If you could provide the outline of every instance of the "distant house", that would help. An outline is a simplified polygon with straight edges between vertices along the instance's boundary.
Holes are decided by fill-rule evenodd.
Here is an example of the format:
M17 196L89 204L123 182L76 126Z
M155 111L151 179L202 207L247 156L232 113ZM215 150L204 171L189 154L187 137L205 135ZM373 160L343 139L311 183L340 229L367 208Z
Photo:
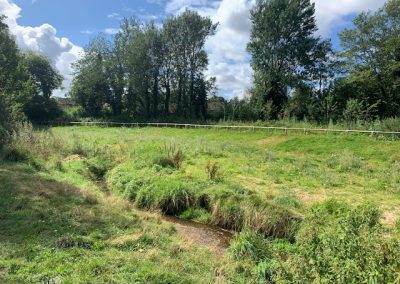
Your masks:
M56 98L54 98L63 110L76 106L76 103L70 98L55 97Z

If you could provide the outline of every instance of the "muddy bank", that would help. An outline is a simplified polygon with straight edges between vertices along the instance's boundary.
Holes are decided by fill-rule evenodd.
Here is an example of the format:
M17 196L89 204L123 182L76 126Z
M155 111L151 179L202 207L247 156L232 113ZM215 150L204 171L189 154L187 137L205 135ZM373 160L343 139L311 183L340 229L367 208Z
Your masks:
M233 233L229 231L221 229L217 227L212 226L191 221L181 219L176 217L168 216L163 216L162 219L167 223L174 224L178 231L183 235L187 237L198 245L203 247L207 247L213 251L218 255L222 256L226 253L229 246L230 242L233 237Z

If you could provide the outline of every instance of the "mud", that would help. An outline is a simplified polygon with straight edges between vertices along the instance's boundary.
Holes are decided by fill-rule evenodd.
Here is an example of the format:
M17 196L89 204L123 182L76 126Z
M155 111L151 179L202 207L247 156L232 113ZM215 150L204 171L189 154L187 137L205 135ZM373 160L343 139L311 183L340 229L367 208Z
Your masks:
M176 217L167 216L163 216L163 220L167 223L174 224L177 230L183 235L198 245L203 247L207 247L218 255L221 256L225 255L230 244L230 242L233 237L233 233L229 231L221 229L217 227L186 220L183 220Z

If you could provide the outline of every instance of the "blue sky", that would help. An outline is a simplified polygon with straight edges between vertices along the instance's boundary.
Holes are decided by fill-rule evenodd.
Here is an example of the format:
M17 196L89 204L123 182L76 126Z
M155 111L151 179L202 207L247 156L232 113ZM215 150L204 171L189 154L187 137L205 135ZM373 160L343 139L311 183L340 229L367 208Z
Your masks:
M155 15L160 16L164 13L162 6L157 4L157 2L151 3L145 0L137 0L133 1L121 0L96 0L70 0L66 1L56 0L37 0L33 2L30 0L16 0L13 2L22 8L21 14L22 16L18 21L19 25L32 26L38 26L44 23L49 23L56 28L58 34L68 38L75 44L82 46L86 45L93 34L90 33L102 32L108 29L116 29L118 28L121 17L129 17L133 16L141 18L148 17Z
M56 95L64 95L69 89L72 78L72 71L71 64L77 60L83 53L83 48L96 33L103 32L111 35L117 31L121 18L133 16L141 20L153 20L160 22L169 15L178 14L188 8L196 11L220 24L216 35L208 40L206 44L210 63L207 75L216 77L220 94L226 97L243 96L251 85L252 70L249 63L251 58L245 49L248 41L251 24L249 20L249 10L256 0L82 0L0 0L0 13L7 16L11 32L15 35L17 42L22 50L32 50L43 54L49 57L65 78L64 84L65 90L57 91ZM316 5L316 17L320 29L318 33L324 37L331 37L335 47L339 48L337 33L347 27L351 27L351 22L355 15L365 10L376 10L384 4L385 0L313 0Z

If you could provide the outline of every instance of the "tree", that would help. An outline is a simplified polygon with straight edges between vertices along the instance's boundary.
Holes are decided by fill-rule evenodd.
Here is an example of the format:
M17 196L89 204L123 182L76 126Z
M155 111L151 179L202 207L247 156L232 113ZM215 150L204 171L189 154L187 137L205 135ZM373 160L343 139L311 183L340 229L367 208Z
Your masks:
M83 107L89 116L100 116L104 114L101 108L112 106L112 115L124 114L131 118L148 119L157 119L161 114L168 115L174 113L178 116L194 118L206 118L207 97L214 90L215 78L206 78L205 74L208 64L207 54L204 49L206 39L214 33L217 25L213 24L209 18L200 16L197 12L186 11L180 15L171 17L165 21L162 27L158 27L154 22L141 23L132 18L123 20L119 31L112 41L108 41L101 35L91 42L85 50L85 55L75 66L75 76L71 93L72 97Z
M166 20L164 24L164 36L166 44L166 49L171 53L166 55L165 65L165 70L167 70L167 85L174 81L176 96L176 112L179 116L192 117L196 116L197 105L205 105L205 99L204 94L197 95L195 89L196 82L206 81L204 73L208 64L207 54L204 49L206 39L214 34L218 24L213 24L210 18L200 16L198 13L187 10L179 16L175 16Z
M340 35L343 51L341 55L346 62L346 65L349 76L347 82L354 90L353 94L346 94L355 99L365 102L365 107L368 108L372 105L377 105L377 112L380 117L386 117L400 115L400 95L396 88L395 80L396 68L398 65L398 51L400 44L400 0L389 0L383 7L373 14L364 12L354 19L354 28L344 30Z
M252 90L252 101L261 114L263 109L269 109L267 116L276 119L281 112L289 97L289 90L297 85L302 81L313 64L312 59L312 55L316 48L320 44L320 39L313 34L317 31L315 16L315 5L309 0L258 0L251 12L252 29L251 34L251 39L248 45L248 49L252 56L252 66L254 70L254 87Z
M107 61L109 54L108 43L102 35L100 35L92 41L86 48L84 57L77 62L74 66L76 76L74 78L70 96L84 108L87 114L95 117L102 116L109 113L109 106L113 105L112 93L109 81L109 77Z
M34 84L37 94L49 99L54 91L62 86L63 77L59 73L51 64L48 58L41 55L35 54L31 52L24 55L23 60L31 80Z

